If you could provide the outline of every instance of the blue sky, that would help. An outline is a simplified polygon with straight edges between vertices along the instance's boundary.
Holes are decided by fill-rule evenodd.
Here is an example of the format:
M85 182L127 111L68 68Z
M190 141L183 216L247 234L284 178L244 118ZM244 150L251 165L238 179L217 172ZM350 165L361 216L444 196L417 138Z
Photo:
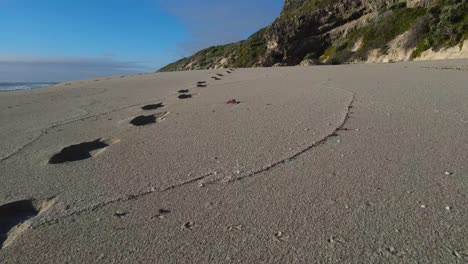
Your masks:
M271 23L279 13L283 4L283 0L239 0L235 1L203 0L43 0L0 0L0 81L59 81L73 79L91 78L96 76L117 75L139 72L151 72L168 63L208 46L236 41L245 38L260 28Z

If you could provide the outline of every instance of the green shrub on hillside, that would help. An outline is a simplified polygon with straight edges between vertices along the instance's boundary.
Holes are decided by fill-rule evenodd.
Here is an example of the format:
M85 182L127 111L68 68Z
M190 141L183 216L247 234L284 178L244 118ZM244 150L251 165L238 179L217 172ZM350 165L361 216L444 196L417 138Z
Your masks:
M246 40L241 42L239 47L234 53L234 60L232 64L233 67L251 67L255 65L258 60L259 56L263 55L266 51L266 44L263 35L266 29L262 29L255 33Z
M407 8L400 6L397 8L391 7L391 9L382 13L377 20L370 24L354 31L345 38L338 41L331 47L325 51L324 55L322 55L321 60L334 64L341 64L353 59L361 60L365 60L369 51L375 49L379 49L385 53L388 48L388 43L399 35L407 31L419 17L423 16L428 12L423 8ZM362 45L356 52L352 52L353 47L359 39L362 39Z
M428 26L430 29L420 41L412 55L412 59L420 56L422 52L429 49L438 50L444 47L451 47L458 44L462 45L463 41L468 37L468 0L446 0L441 5L430 8Z

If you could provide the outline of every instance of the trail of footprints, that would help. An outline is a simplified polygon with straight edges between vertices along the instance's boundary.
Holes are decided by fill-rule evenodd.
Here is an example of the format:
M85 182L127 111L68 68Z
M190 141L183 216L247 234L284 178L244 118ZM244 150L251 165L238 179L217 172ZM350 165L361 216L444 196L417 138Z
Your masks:
M14 201L6 204L0 205L0 249L7 247L14 239L28 228L31 221L54 204L55 199L50 198L43 200L37 200L33 199ZM96 156L104 152L109 146L119 143L120 139L104 139L100 138L93 141L85 142L68 146L64 148L59 152L53 155L48 161L48 165L56 165L85 160ZM133 126L138 127L154 124L164 119L168 112L160 112L152 114L135 116L129 123ZM158 110L166 106L162 103L143 105L140 110L145 111L151 111ZM189 89L182 89L177 92L179 99L188 99L193 97ZM198 88L206 88L208 85L206 81L198 81L195 86ZM163 210L158 214L158 218L164 218L162 216L171 212L167 210ZM219 73L211 78L219 81L224 75ZM231 74L235 69L229 69L226 73ZM191 228L193 224L186 224L185 228Z
M107 140L98 139L88 142L84 142L77 144L68 146L64 148L59 152L53 155L49 160L48 164L60 164L84 160L94 157L103 152L111 145L119 142L119 140ZM136 127L151 125L163 120L168 113L166 112L160 112L154 114L137 116L130 120L130 124ZM193 98L194 95L190 93L190 89L182 89L176 92L178 94L177 98L182 100ZM141 109L145 111L157 110L166 106L162 103L155 103L142 106ZM198 81L195 86L198 88L205 88L208 86L207 81ZM220 81L223 76L224 78L224 74L219 73L212 77ZM228 74L232 73L235 69L230 69L225 72Z

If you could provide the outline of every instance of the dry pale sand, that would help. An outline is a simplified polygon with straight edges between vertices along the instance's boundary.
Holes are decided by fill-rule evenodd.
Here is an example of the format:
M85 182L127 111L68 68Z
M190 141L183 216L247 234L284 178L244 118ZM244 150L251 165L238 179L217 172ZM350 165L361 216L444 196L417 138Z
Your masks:
M273 68L197 71L108 78L65 83L46 89L0 93L0 225L0 263L468 263L468 60L392 64ZM192 98L180 99L178 91L187 89ZM151 110L142 110L143 106L162 103L163 107ZM225 104L230 99L239 100L240 104ZM206 81L206 87L197 87L197 81Z

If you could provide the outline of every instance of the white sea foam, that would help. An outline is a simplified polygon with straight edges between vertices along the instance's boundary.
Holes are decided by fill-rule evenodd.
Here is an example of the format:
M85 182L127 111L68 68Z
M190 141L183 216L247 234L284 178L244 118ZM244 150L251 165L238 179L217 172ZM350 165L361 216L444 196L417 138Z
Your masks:
M56 82L0 82L0 91L4 91L23 90L27 90L31 89L47 87L51 85L56 84Z

